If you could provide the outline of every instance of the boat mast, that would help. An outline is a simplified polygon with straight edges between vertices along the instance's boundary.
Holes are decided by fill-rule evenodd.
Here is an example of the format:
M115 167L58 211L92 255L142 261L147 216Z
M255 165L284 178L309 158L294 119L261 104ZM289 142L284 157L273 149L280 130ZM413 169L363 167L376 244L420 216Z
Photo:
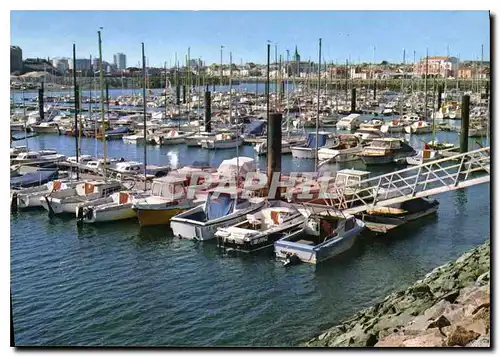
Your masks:
M401 91L400 110L400 118L402 118L403 114L403 110L404 92L404 86L405 68L405 50L403 47L403 73L401 81Z
M76 135L76 133L78 129L78 108L79 104L78 99L78 90L76 76L76 45L77 44L73 43L73 77L74 95L74 99L75 121L74 127L75 131L75 141L76 163L76 170L77 180L79 180L79 171L78 167L79 161L79 154L78 139Z
M167 63L165 60L164 64L165 74L165 92L163 97L164 101L165 111L165 120L167 117L167 85L168 81L167 74Z
M229 57L229 121L231 125L232 119L232 65L232 52L230 52ZM237 194L237 190L239 181L239 145L240 131L238 125L238 116L236 116L236 143L237 174L236 181L236 192Z
M146 192L147 176L147 172L146 168L147 164L147 152L146 137L147 137L146 118L146 69L144 49L144 44L143 42L141 43L142 49L142 57L143 79L143 125L144 147L144 189Z
M92 123L92 93L94 82L94 69L92 63L92 55L90 55L90 59L91 77L90 81L89 100L89 117ZM95 147L95 156L97 159L98 145L98 140L97 135L98 137L97 125L97 121L95 121L94 124Z
M187 62L187 97L186 99L187 103L188 117L188 126L190 123L190 95L191 91L190 74L191 74L190 67L190 47L188 47Z
M102 64L102 49L101 32L102 28L101 26L98 32L99 59L100 91L101 116L101 130L103 142L103 149L104 159L103 166L104 178L107 182L107 174L106 170L107 164L107 152L105 132L105 123L104 100L104 82Z
M320 81L321 75L320 77L321 63L321 37L319 40L319 52L318 73L318 77L317 98L317 106L316 127L316 146L315 151L316 149L315 156L315 172L317 172L318 166L318 150L319 128L319 124L320 102L320 85L321 79Z
M428 47L426 50L426 62L425 69L424 88L424 98L425 96L424 103L424 120L427 120L427 86L428 68Z
M24 82L24 78L22 79L23 83L21 89L22 89L22 93L23 109L24 126L25 138L25 144L27 152L29 152L28 146L27 129L27 123L26 108L25 103L24 88L25 90Z
M436 110L435 106L436 96L436 79L434 76L433 85L433 95L432 114L432 123L433 139L433 143L437 142L436 141L435 122L435 114ZM439 94L439 91L438 92Z

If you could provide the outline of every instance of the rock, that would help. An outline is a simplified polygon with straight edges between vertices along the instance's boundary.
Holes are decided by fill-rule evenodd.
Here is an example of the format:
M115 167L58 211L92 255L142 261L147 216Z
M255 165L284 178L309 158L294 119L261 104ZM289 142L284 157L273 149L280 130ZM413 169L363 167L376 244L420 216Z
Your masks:
M403 334L392 334L388 336L377 342L374 346L375 347L401 347L401 345L408 337Z
M409 289L414 295L419 296L424 296L430 294L431 296L433 295L429 286L425 283L419 283L414 285Z
M470 305L475 307L475 308L481 305L486 303L490 303L490 289L489 285L485 285L480 287L473 286L469 288L464 288L459 297L456 301L466 305Z
M462 325L456 325L451 331L449 335L447 336L446 341L446 346L455 346L453 345L466 346L470 342L476 339L480 334L474 331L467 330Z
M430 323L427 327L427 329L436 328L441 328L452 325L451 324L450 321L443 315L442 314L439 318Z
M330 333L328 332L326 332L324 333L320 335L319 334L318 340L321 341L330 335Z
M442 315L446 308L447 308L452 304L446 300L441 300L434 305L430 307L426 310L425 311L423 315L425 316L426 320L433 320L437 318L441 315Z
M365 346L368 347L373 347L378 341L378 336L374 334L370 334L366 340L366 342Z
M490 337L488 336L480 336L479 338L467 344L466 347L481 347L485 348L486 347L490 347Z
M401 345L401 347L443 347L445 340L437 328L429 330L425 334L407 339Z
M490 281L490 272L488 271L479 276L476 280L476 282L481 283L486 283Z
M447 294L442 297L442 300L446 301L450 303L454 303L459 295L460 293L460 291L459 290L455 290Z

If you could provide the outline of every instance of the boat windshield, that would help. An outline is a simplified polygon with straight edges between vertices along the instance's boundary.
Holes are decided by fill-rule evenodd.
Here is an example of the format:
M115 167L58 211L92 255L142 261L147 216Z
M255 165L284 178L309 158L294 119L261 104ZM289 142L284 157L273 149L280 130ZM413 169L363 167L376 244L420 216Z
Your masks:
M354 186L360 183L360 178L361 177L342 174L337 174L336 181L335 179L335 184L339 186Z

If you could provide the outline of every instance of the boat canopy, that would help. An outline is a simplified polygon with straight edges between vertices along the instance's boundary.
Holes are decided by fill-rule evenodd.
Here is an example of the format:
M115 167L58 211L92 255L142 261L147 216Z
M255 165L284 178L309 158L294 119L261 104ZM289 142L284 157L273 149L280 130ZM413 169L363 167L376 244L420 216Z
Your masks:
M217 171L219 174L227 176L233 175L234 177L238 171L238 164L239 166L239 172L240 176L245 176L248 172L252 172L256 171L256 164L255 159L247 157L241 157L237 158L234 158L223 161L220 165Z
M117 128L110 130L106 131L105 134L108 135L119 134L123 134L128 133L133 131L128 127L117 127Z
M224 194L218 194L215 199L212 192L207 198L206 212L207 220L213 220L230 214L233 208L235 201L230 195Z
M316 133L309 133L307 141L307 147L310 148L316 148ZM328 134L324 133L318 133L318 147L321 147L325 146L328 136Z
M190 166L194 168L201 168L210 167L209 163L206 161L194 161Z
M30 172L25 174L21 176L12 177L10 181L10 188L22 188L38 186L42 184L46 183L58 177L58 172L54 170L40 170L38 171Z
M260 136L263 134L265 126L266 126L266 122L261 120L255 120L246 126L244 134L246 135L255 136Z

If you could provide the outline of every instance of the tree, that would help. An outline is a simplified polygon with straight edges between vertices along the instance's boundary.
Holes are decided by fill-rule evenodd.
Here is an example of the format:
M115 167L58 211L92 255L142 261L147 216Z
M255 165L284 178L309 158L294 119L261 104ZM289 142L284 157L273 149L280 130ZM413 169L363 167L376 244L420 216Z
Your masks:
M387 66L388 64L389 63L385 60L383 60L380 64L384 66Z

